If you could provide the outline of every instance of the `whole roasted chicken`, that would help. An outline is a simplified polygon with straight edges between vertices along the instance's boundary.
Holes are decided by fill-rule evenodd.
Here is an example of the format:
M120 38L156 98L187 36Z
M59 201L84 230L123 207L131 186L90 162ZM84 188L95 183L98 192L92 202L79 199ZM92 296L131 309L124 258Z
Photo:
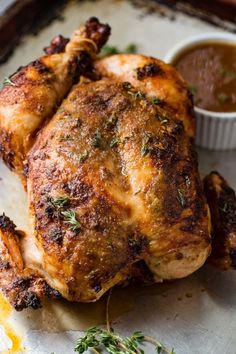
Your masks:
M34 235L23 235L6 215L0 216L0 288L17 311L29 306L36 308L40 306L40 301L44 296L63 297L71 301L91 302L99 299L110 287L133 279L159 281L184 277L190 274L203 265L211 251L211 229L210 214L199 175L194 144L195 129L192 100L186 85L174 68L157 59L141 55L121 54L98 59L96 55L107 40L110 32L109 26L102 24L95 18L90 18L72 37L70 41L60 36L56 37L46 49L46 55L19 70L8 79L0 93L0 153L7 166L21 177L28 194L29 214ZM227 268L235 267L235 254L233 241L236 233L235 218L235 195L220 176L213 172L205 181L205 190L215 217L216 245L222 251L215 254ZM225 199L231 209L231 217L226 220L222 210ZM32 252L31 246L37 254L29 261L28 253ZM224 220L225 226L223 230L218 230Z

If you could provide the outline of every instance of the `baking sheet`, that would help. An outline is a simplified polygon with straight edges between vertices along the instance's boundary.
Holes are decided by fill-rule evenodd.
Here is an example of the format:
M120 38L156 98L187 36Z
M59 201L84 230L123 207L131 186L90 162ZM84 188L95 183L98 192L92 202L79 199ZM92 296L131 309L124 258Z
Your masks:
M110 310L114 328L123 334L127 335L136 330L141 330L145 333L158 339L171 348L175 348L177 354L236 354L236 299L235 295L236 285L236 272L220 272L206 264L202 269L189 277L172 283L158 284L148 287L131 287L124 289L115 289L112 294ZM43 47L47 45L52 37L60 33L68 37L74 29L92 15L97 16L100 20L108 22L112 27L111 43L122 48L132 42L137 44L139 52L163 58L167 51L178 41L191 35L208 31L219 31L219 29L195 19L179 14L174 14L170 13L170 17L161 17L154 11L147 13L146 7L137 7L127 1L116 1L102 0L100 1L75 1L68 4L63 13L63 21L56 20L48 27L42 30L36 37L30 36L25 37L8 62L0 67L0 81L18 68L41 55ZM40 354L72 354L75 341L86 327L105 323L105 298L93 304L71 304L65 301L52 301L45 303L43 308L37 311L27 310L21 313L12 312L8 320L6 320L8 313L4 311L0 300L0 353L11 353L13 350L3 351L12 346L12 341L8 339L1 325L9 326L21 339L21 346L27 353ZM28 230L26 195L18 179L0 162L0 213L4 212L13 219L18 228ZM228 152L210 152L199 148L200 171L203 176L213 169L221 172L236 189L236 151ZM147 353L151 353L151 349L147 349Z

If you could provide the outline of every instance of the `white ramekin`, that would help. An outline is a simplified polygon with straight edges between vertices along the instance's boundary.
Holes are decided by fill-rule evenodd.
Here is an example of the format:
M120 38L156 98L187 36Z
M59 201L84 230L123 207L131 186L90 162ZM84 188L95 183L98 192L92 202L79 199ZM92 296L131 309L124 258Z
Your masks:
M195 106L194 108L196 119L197 130L196 139L196 144L205 148L219 150L227 150L236 148L236 112L223 113L208 111ZM236 45L236 35L224 32L209 33L197 35L186 39L174 46L167 54L164 59L165 62L172 64L179 55L185 50L198 44L211 42L218 43L228 43Z

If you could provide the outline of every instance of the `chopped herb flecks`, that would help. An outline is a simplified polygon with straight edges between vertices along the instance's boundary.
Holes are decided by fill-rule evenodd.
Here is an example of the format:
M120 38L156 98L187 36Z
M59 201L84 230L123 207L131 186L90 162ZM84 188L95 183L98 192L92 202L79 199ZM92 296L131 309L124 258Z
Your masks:
M73 140L72 136L69 134L65 134L67 135L62 136L60 140L63 141L68 141Z
M225 213L227 213L229 210L229 205L226 201L220 209Z
M168 119L165 115L161 114L159 114L158 113L157 118L161 123L162 124L167 124L169 120Z
M78 231L81 227L81 225L79 221L77 220L75 211L71 210L66 210L68 211L61 212L61 213L66 221L71 225L71 230L76 231Z
M189 177L189 176L186 175L184 178L185 178L185 182L187 187L189 187L191 185L191 181Z
M85 152L79 155L78 158L79 163L83 163L87 158L88 157L88 153L86 150Z
M150 151L150 149L148 145L146 144L142 144L141 147L141 156L143 157L147 155Z
M109 128L114 128L117 122L118 118L116 115L112 115L107 121L106 126L106 128L111 129Z
M145 98L145 94L143 92L139 91L133 91L129 90L128 93L130 95L134 97L134 98L138 98L142 99Z
M54 197L56 198L50 197L48 201L49 201L51 205L52 204L55 208L60 209L62 208L68 203L69 199L67 196L62 196L60 197Z
M110 143L110 147L114 147L118 145L119 143L119 138L116 137L112 139Z
M92 139L92 143L91 141L93 147L101 147L102 145L102 138L101 133L97 131L94 135Z
M6 77L3 82L3 86L16 86L16 85L10 78Z
M179 202L183 208L186 206L185 191L184 189L179 189L177 190L178 194L177 198Z
M152 97L152 100L151 100L154 105L158 105L162 102L161 101L160 99L156 97Z

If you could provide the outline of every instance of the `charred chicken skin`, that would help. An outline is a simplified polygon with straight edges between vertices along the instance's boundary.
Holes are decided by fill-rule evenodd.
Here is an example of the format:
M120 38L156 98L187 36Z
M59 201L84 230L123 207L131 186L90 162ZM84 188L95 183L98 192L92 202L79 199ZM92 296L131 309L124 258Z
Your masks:
M71 301L89 302L97 300L110 288L133 277L150 276L156 281L181 278L190 274L203 265L211 251L210 222L209 212L198 171L197 158L194 146L195 129L191 97L184 82L175 69L157 59L140 55L116 55L97 60L96 55L109 36L109 26L101 24L96 18L91 18L69 41L60 36L56 37L45 51L47 55L21 69L11 77L11 83L0 91L0 152L7 165L25 180L29 201L29 214L34 230L34 241L40 256L40 265L26 260L20 252L21 236L11 221L4 214L0 220L0 288L12 304L18 310L28 306L36 308L43 296L57 297L62 296Z

